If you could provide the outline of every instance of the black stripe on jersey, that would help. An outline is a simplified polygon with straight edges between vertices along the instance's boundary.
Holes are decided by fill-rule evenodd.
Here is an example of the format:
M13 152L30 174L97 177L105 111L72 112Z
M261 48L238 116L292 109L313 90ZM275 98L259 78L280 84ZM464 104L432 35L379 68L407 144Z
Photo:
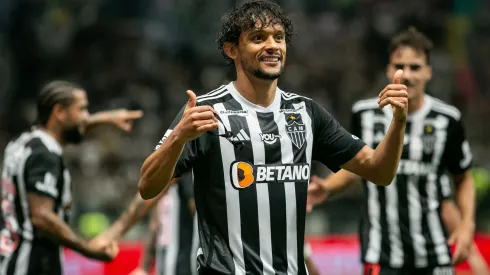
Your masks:
M306 206L307 193L308 187L308 183L296 183L295 186L296 201L297 221L297 246L298 268L298 274L308 274L305 267L304 250L304 234L300 234L301 232L305 232ZM306 163L308 162L305 151L308 145L308 141L306 139L303 145L299 150L293 143L292 150L293 148L294 158L295 162L300 163ZM281 109L296 109L293 104L302 102L306 105L307 102L300 100L293 100L289 101L281 101ZM313 120L313 116L310 108L306 108L308 114L312 122Z
M286 221L286 198L284 184L268 184L269 197L269 201L275 203L270 203L270 220L272 236L271 237L273 261L273 267L278 274L286 274L288 265L287 258L287 234L286 230L287 226ZM257 116L262 134L266 134L279 135L278 127L274 119L274 113L263 113L257 112ZM265 164L275 164L282 163L281 154L281 143L278 137L274 143L270 144L263 142L265 150Z
M408 195L407 197L408 191L407 186L408 180L408 176L403 174L397 174L396 178L397 182L398 202L398 212L399 216L400 232L402 239L402 246L404 254L404 265L415 266L415 253L413 245L413 239L409 227L402 226L402 224L409 225L410 223L409 208ZM402 153L401 159L409 159L410 144L405 144ZM409 120L406 125L405 135L409 135L411 131L412 124Z
M248 244L243 246L243 253L246 273L252 273L263 269L263 264L257 251L260 251L259 224L258 215L257 189L255 184L250 185L250 186L239 191L241 230L242 244ZM236 115L229 115L228 117L230 124L230 131L236 134L243 130L250 138L250 131L245 117ZM241 152L235 146L235 160L247 162L254 159L252 145L250 140L242 140L245 146ZM227 110L241 110L234 106L230 106L230 102L223 104ZM244 205L248 205L249 207L244 207Z

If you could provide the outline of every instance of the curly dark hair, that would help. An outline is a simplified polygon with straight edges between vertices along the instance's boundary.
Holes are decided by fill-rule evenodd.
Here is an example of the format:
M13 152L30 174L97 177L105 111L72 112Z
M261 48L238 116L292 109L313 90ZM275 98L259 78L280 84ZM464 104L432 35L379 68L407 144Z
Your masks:
M218 48L229 63L233 61L228 57L224 51L224 46L225 42L231 42L238 46L240 34L251 29L255 28L257 21L261 21L261 28L265 28L271 25L280 24L284 27L286 44L290 43L294 32L294 28L292 22L278 4L273 3L266 1L249 1L240 6L235 7L235 9L229 13L224 15L222 19L222 26L220 31L217 36L217 40Z
M405 46L411 47L417 51L425 54L426 58L426 62L429 66L430 62L430 53L433 48L433 44L431 40L425 36L422 32L420 32L414 27L409 27L408 30L401 33L393 37L389 45L388 51L390 56L396 50L400 47Z

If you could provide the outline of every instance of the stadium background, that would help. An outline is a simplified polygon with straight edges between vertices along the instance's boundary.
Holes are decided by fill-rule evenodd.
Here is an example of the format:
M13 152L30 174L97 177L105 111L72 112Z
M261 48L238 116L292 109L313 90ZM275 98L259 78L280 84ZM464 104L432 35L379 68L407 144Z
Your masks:
M185 90L190 88L201 94L233 79L233 70L225 65L214 40L220 25L220 16L234 5L235 1L211 0L1 0L0 8L0 156L8 139L31 126L35 113L35 96L41 85L52 79L65 79L77 82L86 88L89 95L91 111L120 107L145 110L145 117L137 122L132 133L124 134L112 128L99 127L90 134L90 138L79 147L65 150L74 179L74 199L72 225L89 238L104 229L126 206L135 192L141 163L150 152L186 99ZM486 124L490 111L490 0L307 0L276 0L291 16L296 26L297 34L288 50L288 63L279 84L281 88L313 98L331 112L344 125L348 125L351 104L356 100L374 95L386 84L383 70L387 60L386 45L390 36L410 25L415 26L432 38L436 47L433 56L434 77L430 85L429 93L457 106L462 111L476 166L474 172L478 193L477 228L482 247L490 244L490 193L488 189L490 181L490 144L488 140L490 129ZM360 186L351 189L347 194L316 209L307 219L307 234L313 241L313 256L329 274L359 274L356 233L360 208ZM66 262L67 274L99 274L98 268L106 269L106 274L122 275L132 262L137 263L138 248L147 231L143 224L131 230L121 254L114 263L104 267L68 252ZM316 174L325 175L329 172L318 165ZM481 251L490 259L490 250Z

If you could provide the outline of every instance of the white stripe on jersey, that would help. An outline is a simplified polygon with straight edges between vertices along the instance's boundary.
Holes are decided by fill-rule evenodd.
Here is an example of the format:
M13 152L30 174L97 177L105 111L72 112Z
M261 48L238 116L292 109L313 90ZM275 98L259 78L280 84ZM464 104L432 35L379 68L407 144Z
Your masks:
M14 275L26 275L28 271L29 266L29 262L32 246L32 245L31 241L23 241L19 249L19 251L16 262Z
M428 263L425 238L423 237L422 226L422 209L420 195L418 188L419 176L415 175L409 175L407 178L408 202L408 210L410 222L409 227L415 253L415 266L418 268L426 267ZM409 159L420 162L423 155L423 146L421 138L424 127L424 123L420 123L420 121L415 121L411 126L409 150Z
M443 265L450 264L451 260L448 255L448 251L445 238L444 233L439 221L439 213L438 215L439 202L437 194L437 184L436 180L437 178L436 171L428 176L426 187L427 192L429 213L427 215L427 219L429 230L431 234L437 256L438 264ZM447 125L449 122L447 117L441 116L437 116L434 122L435 134L437 137L436 142L434 145L434 149L432 163L435 167L438 165L443 153L447 137Z
M455 107L447 104L440 100L439 99L427 96L430 100L432 104L432 108L436 111L442 113L451 117L455 119L456 120L460 120L461 116L461 112Z
M191 272L192 275L197 275L197 270L198 270L196 258L196 251L198 250L199 244L199 237L198 224L197 213L195 213L194 216L193 228L193 232L192 247L190 252Z
M268 184L256 184L258 217L260 248L260 257L263 264L263 275L274 275L275 271L272 265L273 261L272 248L270 217L270 208ZM265 164L265 151L264 144L260 138L261 130L256 112L252 110L249 110L249 116L246 116L247 124L250 132L252 148L253 150L254 164Z
M245 275L243 248L243 245L241 235L241 226L240 203L238 190L233 188L230 177L230 173L224 173L224 179L226 198L226 202L228 229L228 234L229 244L233 257L236 275ZM229 166L235 159L234 147L226 138L220 137L219 140L221 152L227 152L226 154L222 154L222 159L223 171L229 171ZM220 117L227 129L231 129L228 116L224 115ZM222 103L213 104L213 108L217 111L226 111ZM224 134L224 127L219 127L219 134Z
M298 270L297 262L298 257L297 252L297 212L295 182L284 182L285 193L286 213L286 230L287 234L286 239L288 265L287 274L295 274ZM282 163L293 163L294 157L293 148L293 144L290 138L286 135L282 135L280 139L281 149L281 157ZM278 112L274 112L274 121L277 121L278 133L286 133L286 126L287 124L285 116Z
M180 222L179 218L180 214L180 199L178 193L178 186L174 185L169 188L167 196L169 196L172 200L173 206L172 210L170 214L171 218L170 225L170 232L169 234L174 241L170 241L168 245L165 260L165 274L176 274L176 268L179 246L180 245L178 240L180 236L179 227Z
M368 248L365 257L365 261L369 263L378 263L379 261L381 249L381 226L379 221L380 219L380 207L377 189L376 185L370 182L367 182L368 194L368 214L370 226ZM373 147L374 143L374 130L373 125L374 115L374 111L367 111L362 113L361 122L363 131L362 134L362 139L368 146Z

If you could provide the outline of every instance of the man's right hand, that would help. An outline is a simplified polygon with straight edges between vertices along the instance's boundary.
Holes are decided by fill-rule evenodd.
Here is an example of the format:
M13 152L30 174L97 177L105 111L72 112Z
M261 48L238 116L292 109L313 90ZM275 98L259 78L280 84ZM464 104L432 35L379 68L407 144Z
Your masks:
M316 176L312 176L308 187L307 202L307 212L311 212L312 208L316 205L320 204L326 200L328 196L328 192L323 184L323 179L320 178Z
M187 90L187 95L189 96L189 100L185 108L184 112L180 121L175 128L173 132L180 141L185 142L195 139L205 132L214 130L214 129L218 128L218 121L215 116L215 110L210 106L196 106L197 101L196 96L191 90Z

